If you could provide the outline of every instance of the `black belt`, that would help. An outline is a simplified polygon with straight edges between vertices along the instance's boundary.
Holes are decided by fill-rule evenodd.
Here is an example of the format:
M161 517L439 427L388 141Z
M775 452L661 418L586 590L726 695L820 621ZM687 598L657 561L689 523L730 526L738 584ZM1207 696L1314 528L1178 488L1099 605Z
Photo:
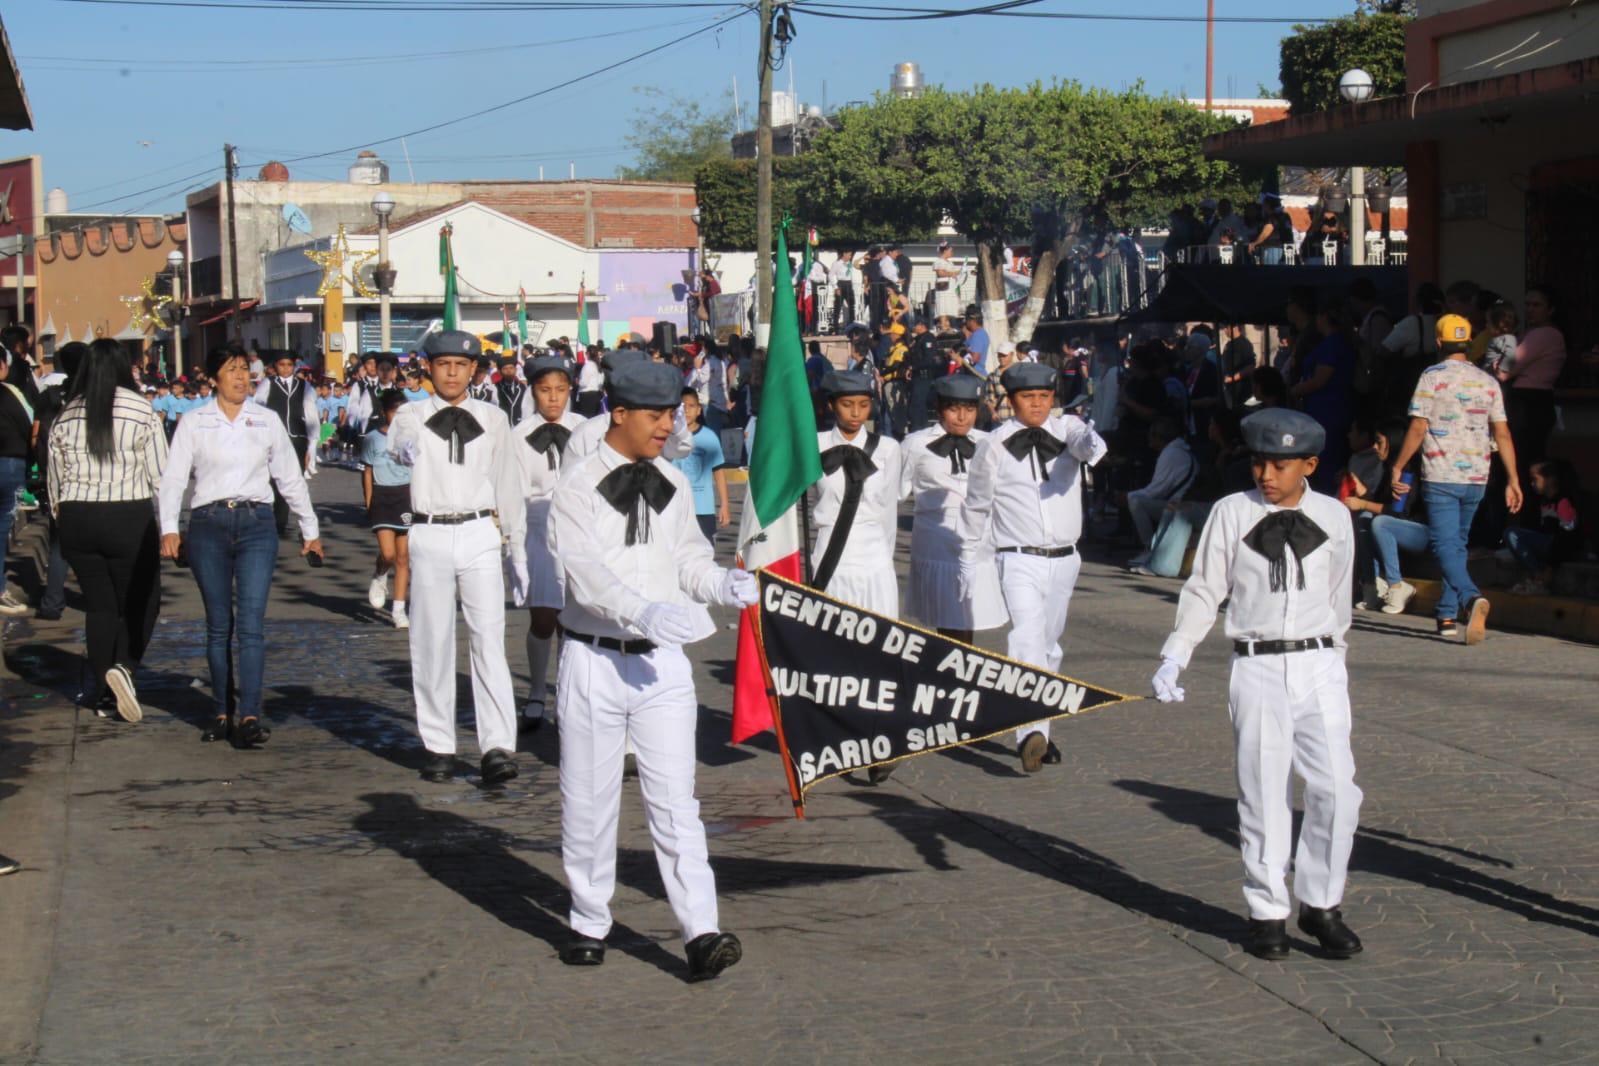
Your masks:
M561 632L563 639L570 639L606 650L613 651L628 655L644 655L654 651L658 645L648 640L642 639L623 639L593 635L572 630L562 627Z
M1074 544L1061 547L1050 548L1023 546L1004 546L994 549L998 553L1015 553L1042 558L1053 559L1068 557L1075 554L1076 550Z
M1234 653L1242 656L1279 655L1313 650L1332 649L1336 646L1332 636L1318 636L1320 637L1297 640L1284 640L1252 641L1238 640L1234 642Z
M494 517L495 513L494 509L484 509L470 512L435 515L412 513L412 524L424 524L457 525L482 518Z
M234 498L214 500L198 507L194 507L191 511L202 511L214 508L222 508L233 510L244 508L267 507L272 507L272 503L252 499Z

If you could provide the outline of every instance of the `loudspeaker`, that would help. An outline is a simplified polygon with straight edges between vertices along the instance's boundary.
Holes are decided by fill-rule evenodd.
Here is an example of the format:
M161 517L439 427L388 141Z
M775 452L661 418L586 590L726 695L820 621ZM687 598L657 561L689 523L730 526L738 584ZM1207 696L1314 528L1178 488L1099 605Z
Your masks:
M677 330L675 323L668 321L656 321L653 326L652 340L655 347L664 355L669 356L678 343Z

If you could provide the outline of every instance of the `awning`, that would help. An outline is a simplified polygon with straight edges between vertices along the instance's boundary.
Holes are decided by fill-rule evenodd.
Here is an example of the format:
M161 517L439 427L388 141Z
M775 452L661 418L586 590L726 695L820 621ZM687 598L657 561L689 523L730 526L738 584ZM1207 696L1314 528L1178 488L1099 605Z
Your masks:
M0 23L0 128L16 130L30 130L34 128L31 110L17 65L4 26Z
M1359 267L1347 266L1240 266L1172 264L1167 267L1163 289L1147 307L1127 317L1128 322L1175 323L1205 321L1259 325L1280 323L1292 292L1297 289L1343 293L1357 276L1370 278L1377 288L1378 298L1396 321L1407 308L1407 272L1404 266Z
M1205 137L1204 150L1208 158L1251 164L1290 164L1306 166L1352 166L1404 165L1408 144L1426 141L1473 138L1486 128L1512 122L1559 119L1566 112L1592 122L1589 100L1599 89L1599 56L1484 80L1428 88L1418 93L1337 107Z
M231 307L213 316L200 320L196 325L205 326L224 321L237 312L241 312L255 307L261 301L253 298L242 301L237 307Z

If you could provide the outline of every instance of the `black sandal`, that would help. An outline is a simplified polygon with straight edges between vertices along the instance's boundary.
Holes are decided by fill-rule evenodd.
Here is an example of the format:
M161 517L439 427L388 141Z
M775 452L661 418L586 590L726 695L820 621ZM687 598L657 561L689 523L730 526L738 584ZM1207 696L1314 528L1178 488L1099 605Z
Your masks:
M225 716L216 716L203 730L200 738L202 742L209 743L224 740L229 736L230 728L229 719Z
M240 750L258 747L266 742L270 737L270 730L263 726L257 717L252 717L243 718L235 728L233 734L233 746Z

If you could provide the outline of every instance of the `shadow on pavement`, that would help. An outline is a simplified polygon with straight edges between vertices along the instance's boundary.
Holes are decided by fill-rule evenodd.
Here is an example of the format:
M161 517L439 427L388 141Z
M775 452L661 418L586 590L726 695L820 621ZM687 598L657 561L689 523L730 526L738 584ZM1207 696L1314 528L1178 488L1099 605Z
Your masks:
M958 869L947 853L949 843L979 852L994 861L1021 870L1040 873L1125 908L1197 933L1236 942L1244 931L1242 917L1191 896L1162 888L1131 874L1113 860L1067 840L986 814L936 806L924 806L907 797L882 790L848 792L850 798L874 808L877 817L913 845L929 867L939 870Z
M1389 831L1357 829L1350 869L1405 881L1508 911L1533 921L1559 926L1599 937L1599 910L1491 875L1431 853L1443 851L1501 868L1514 868L1514 863ZM1114 783L1121 789L1150 799L1153 809L1180 824L1191 825L1232 848L1237 849L1236 806L1232 798L1145 781L1121 780Z

